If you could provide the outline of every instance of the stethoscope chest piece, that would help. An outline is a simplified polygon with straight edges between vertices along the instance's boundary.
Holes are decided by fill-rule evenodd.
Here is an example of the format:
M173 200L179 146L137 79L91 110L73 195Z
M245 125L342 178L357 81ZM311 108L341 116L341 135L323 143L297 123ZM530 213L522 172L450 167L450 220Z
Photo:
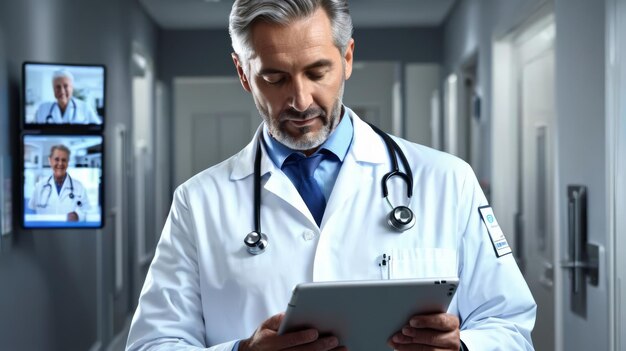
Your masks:
M405 206L397 206L390 212L387 218L388 220L388 224L395 229L402 232L408 230L414 226L416 221L415 216L411 209Z
M268 239L266 235L261 233L254 231L246 235L244 242L246 246L247 250L250 254L257 255L263 253L268 245Z

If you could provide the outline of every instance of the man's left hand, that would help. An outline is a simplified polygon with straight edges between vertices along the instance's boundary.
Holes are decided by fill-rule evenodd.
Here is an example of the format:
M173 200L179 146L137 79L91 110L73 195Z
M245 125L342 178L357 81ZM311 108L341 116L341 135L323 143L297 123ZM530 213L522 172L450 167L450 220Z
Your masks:
M460 348L460 337L459 320L457 316L445 313L437 313L439 314L421 315L414 316L410 319L408 324L390 338L387 345L398 351L425 351L448 350L458 351Z

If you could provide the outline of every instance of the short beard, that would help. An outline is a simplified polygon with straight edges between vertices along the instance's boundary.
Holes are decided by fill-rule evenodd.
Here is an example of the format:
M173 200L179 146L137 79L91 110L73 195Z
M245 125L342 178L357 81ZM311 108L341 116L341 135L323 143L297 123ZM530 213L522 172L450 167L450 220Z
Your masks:
M330 116L327 116L326 112L318 107L311 108L301 112L290 109L283 112L279 115L277 120L272 119L269 115L268 111L264 109L254 99L258 110L268 127L270 134L278 141L292 150L305 151L316 149L324 143L335 129L341 120L342 103L345 81L341 85L338 95L330 112ZM303 127L299 129L300 136L292 136L284 130L283 126L288 118L306 119L312 116L318 116L322 121L322 127L318 132L314 133L310 132L310 127Z

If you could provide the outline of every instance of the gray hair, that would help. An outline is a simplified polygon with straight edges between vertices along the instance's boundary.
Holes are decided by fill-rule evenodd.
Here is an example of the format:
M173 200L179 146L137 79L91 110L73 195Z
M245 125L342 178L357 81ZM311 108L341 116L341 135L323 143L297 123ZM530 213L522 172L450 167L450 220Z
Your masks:
M72 74L69 70L65 69L60 69L53 72L53 81L59 78L60 78L64 77L70 79L73 83L74 79L74 78Z
M250 39L250 28L257 21L263 21L271 23L285 25L297 19L305 18L311 15L319 8L323 8L330 19L334 43L343 55L346 51L349 42L352 36L353 27L347 0L235 0L229 19L229 31L234 51L244 61L248 60L252 54Z
M55 150L59 150L64 152L67 153L69 159L71 152L69 148L62 144L57 144L59 145L53 145L51 148L49 157L53 157L52 156Z

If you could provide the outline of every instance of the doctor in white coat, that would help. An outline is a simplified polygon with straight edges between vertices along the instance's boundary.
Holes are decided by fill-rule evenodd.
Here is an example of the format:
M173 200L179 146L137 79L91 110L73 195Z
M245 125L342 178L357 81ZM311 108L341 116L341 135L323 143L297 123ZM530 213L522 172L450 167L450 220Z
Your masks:
M84 187L80 181L71 177L67 171L71 151L65 146L60 144L51 147L50 155L48 159L53 174L48 177L42 178L36 185L28 204L29 208L35 210L37 214L58 215L63 215L61 220L70 222L85 221L86 217L85 211L89 209L89 203L86 191Z
M243 88L251 93L264 122L250 144L231 158L194 176L175 191L173 204L143 287L129 334L127 350L343 350L337 337L309 329L278 336L278 330L294 284L311 281L382 279L378 259L384 252L393 256L391 278L459 276L460 284L447 313L414 316L386 342L395 350L532 350L531 332L537 308L504 238L494 234L499 227L470 167L459 158L394 137L407 159L413 174L413 195L408 198L406 182L389 181L389 200L395 205L407 205L415 214L415 225L401 233L388 226L389 205L382 195L381 178L391 170L390 158L382 138L341 102L344 83L351 75L354 45L351 21L345 0L235 0L230 19L230 31L234 49L233 57ZM326 202L322 213L308 201L309 194L300 190L305 180L292 171L292 152L296 159L322 158L313 176ZM254 183L257 147L260 153L260 231L267 235L267 245L261 254L242 241L255 229Z
M74 83L74 78L70 71L64 70L58 70L53 73L52 85L56 101L44 102L39 105L35 115L35 122L41 124L102 124L100 118L95 111L92 106L81 100L73 97Z

